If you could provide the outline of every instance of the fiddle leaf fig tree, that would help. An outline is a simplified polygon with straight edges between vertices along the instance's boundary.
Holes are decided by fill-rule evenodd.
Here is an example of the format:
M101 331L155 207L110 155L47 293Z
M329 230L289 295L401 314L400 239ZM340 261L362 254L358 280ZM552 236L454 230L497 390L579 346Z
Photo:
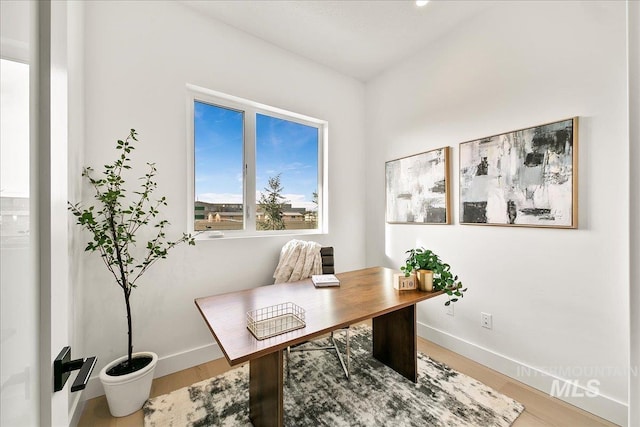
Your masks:
M405 261L405 265L400 267L407 277L414 271L421 270L431 270L433 273L433 288L437 291L443 290L450 298L445 303L446 307L460 298L463 298L467 288L463 288L462 282L450 270L450 265L442 261L439 256L432 251L423 247L411 249L405 253L409 254Z
M140 178L141 183L135 191L126 189L123 171L131 169L129 156L134 149L133 144L138 141L136 132L133 128L125 140L118 140L116 145L119 155L113 163L105 165L102 175L96 176L94 170L89 167L84 168L82 174L93 188L95 203L87 207L69 202L68 208L76 218L77 224L91 233L91 237L84 251L99 253L107 269L114 277L117 284L121 289L126 309L128 333L128 359L122 364L121 375L136 370L133 364L132 318L130 300L132 292L141 276L158 260L166 258L169 250L182 243L195 244L195 238L190 234L183 233L177 240L169 240L165 233L169 221L158 218L160 206L167 206L166 197L155 199L151 197L158 184L154 180L157 170L153 163L147 163L148 169L145 175ZM138 246L137 239L142 230L148 230L151 237L144 245Z

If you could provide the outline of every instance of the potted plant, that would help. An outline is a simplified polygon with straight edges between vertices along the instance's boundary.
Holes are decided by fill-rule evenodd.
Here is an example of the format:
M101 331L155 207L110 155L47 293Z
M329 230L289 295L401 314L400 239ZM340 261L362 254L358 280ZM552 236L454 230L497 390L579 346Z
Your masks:
M468 288L462 288L462 282L450 270L450 265L442 261L439 256L432 251L423 247L412 249L406 252L409 255L405 261L405 265L400 267L407 277L414 271L417 273L419 289L425 291L429 291L433 290L438 291L443 290L450 298L444 303L447 306L463 297ZM423 271L430 271L432 274L424 274ZM432 282L431 290L428 283Z
M160 207L167 205L166 198L152 199L152 194L158 185L154 180L156 169L154 163L147 163L148 171L141 179L140 187L135 191L126 189L123 173L131 169L129 155L134 148L133 143L137 141L137 133L131 128L129 135L124 141L118 140L116 145L119 155L113 163L105 165L102 176L95 178L93 169L89 167L84 168L82 174L93 188L95 203L87 207L68 202L68 208L76 218L77 224L90 232L91 236L84 251L99 253L107 269L115 277L115 282L121 289L127 316L128 338L127 355L107 364L100 374L112 416L125 416L140 409L149 396L153 373L158 357L154 352L133 353L132 316L130 301L132 290L136 288L138 280L155 262L166 257L169 250L183 242L194 245L195 241L191 235L185 233L177 240L169 241L164 233L169 221L157 219ZM147 228L151 237L143 246L137 246L138 238Z

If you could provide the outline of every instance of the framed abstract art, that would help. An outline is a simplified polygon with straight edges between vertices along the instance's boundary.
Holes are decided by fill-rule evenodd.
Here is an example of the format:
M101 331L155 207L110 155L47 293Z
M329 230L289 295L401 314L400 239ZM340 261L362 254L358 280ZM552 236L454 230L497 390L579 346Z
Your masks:
M578 117L564 120L461 143L459 155L460 181L460 223L495 225L565 228L577 228L577 173Z
M385 166L386 186L386 219L387 223L412 224L450 224L449 189L449 147L443 147L430 151L386 162Z

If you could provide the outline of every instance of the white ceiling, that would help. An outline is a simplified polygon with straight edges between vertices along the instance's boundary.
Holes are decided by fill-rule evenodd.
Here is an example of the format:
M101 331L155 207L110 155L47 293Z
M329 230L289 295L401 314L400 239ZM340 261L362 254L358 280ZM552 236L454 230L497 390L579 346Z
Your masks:
M492 2L440 0L431 2L424 7L417 7L413 0L364 0L356 1L342 0L284 0L204 1L184 0L183 3L199 12L280 47L362 81L367 81L402 60L416 53L451 29L490 7Z

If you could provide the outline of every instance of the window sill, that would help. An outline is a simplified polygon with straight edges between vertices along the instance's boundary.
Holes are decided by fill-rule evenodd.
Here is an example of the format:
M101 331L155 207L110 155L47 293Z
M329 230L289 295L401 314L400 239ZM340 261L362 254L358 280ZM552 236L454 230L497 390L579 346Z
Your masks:
M318 235L328 234L327 232L320 230L289 230L285 231L264 231L249 233L250 232L226 231L227 232L219 231L205 231L195 232L195 241L220 240L238 239L253 238L276 237L286 236L289 237L299 236Z

